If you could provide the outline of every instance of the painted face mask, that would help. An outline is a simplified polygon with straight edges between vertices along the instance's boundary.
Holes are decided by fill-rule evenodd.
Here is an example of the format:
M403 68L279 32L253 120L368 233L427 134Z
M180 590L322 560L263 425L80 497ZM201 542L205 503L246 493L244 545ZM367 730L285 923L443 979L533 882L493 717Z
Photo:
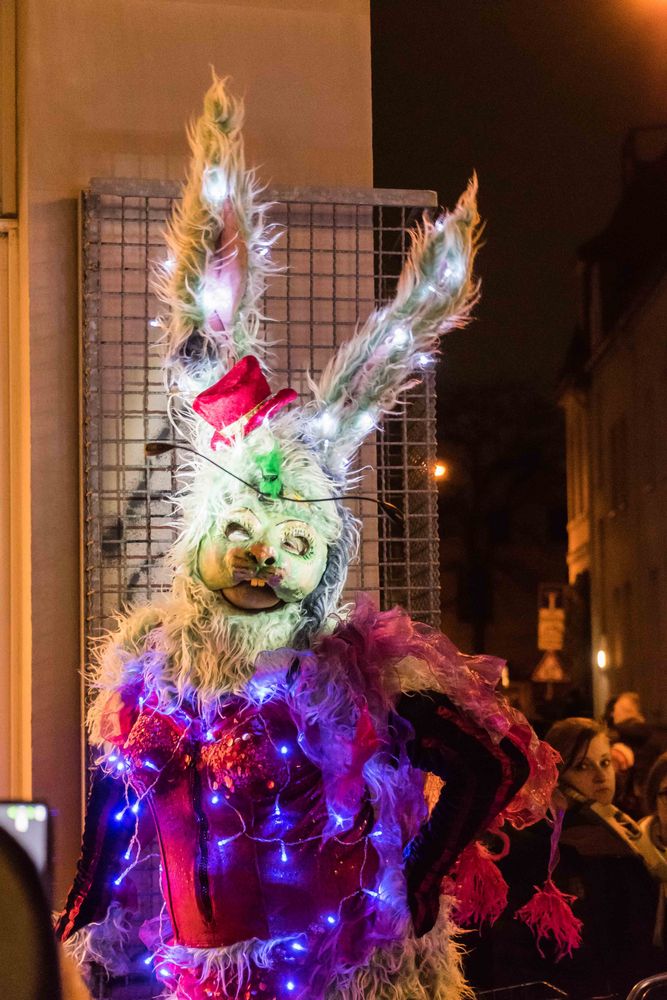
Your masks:
M347 565L356 548L356 528L352 516L333 498L334 482L324 472L311 447L298 436L299 413L284 412L246 435L236 423L233 436L217 447L211 447L211 426L201 428L189 486L180 497L185 527L174 551L175 570L187 600L195 612L214 624L215 633L225 630L234 649L242 648L249 664L266 643L268 635L275 646L291 644L302 634L304 643L337 607L346 578L339 567ZM321 498L321 502L306 502L310 498Z
M235 612L242 611L249 614L276 609L284 604L301 601L317 587L326 567L328 548L323 538L302 517L296 517L288 501L274 500L262 501L258 497L246 496L238 506L232 507L226 517L211 530L201 544L197 565L199 576L207 587L219 593Z

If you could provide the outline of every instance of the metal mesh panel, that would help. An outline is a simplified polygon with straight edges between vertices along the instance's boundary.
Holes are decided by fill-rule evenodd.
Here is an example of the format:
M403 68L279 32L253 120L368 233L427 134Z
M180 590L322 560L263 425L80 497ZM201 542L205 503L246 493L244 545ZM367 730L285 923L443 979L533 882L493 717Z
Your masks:
M162 232L179 188L166 182L96 181L83 197L84 330L83 358L85 533L85 638L98 636L118 607L151 597L170 586L169 573L161 558L175 537L170 495L174 489L177 454L147 461L142 450L147 439L171 437L155 330L150 329L158 307L150 288L150 270L164 255ZM407 231L415 216L433 200L429 192L365 191L356 194L302 190L269 192L276 202L272 217L285 231L273 255L284 271L270 279L264 306L274 353L275 387L289 383L306 394L305 373L319 374L336 345L347 339L377 303L390 297L407 248ZM374 593L384 607L398 602L419 619L436 625L439 620L436 499L428 471L434 456L434 395L432 378L428 373L405 409L387 419L384 430L362 448L363 490L373 492L405 509L406 533L399 533L372 505L357 501L352 505L363 523L361 559L350 570L348 595L360 589Z
M165 255L162 233L179 186L162 182L112 180L94 181L82 200L83 322L84 588L85 636L87 643L110 625L115 610L133 601L149 599L170 587L170 574L162 558L176 533L170 496L176 486L177 452L147 462L143 453L145 440L171 437L154 322L158 305L150 289L150 270ZM391 297L407 249L409 225L436 200L430 192L371 191L351 192L305 189L268 191L275 204L271 218L285 230L272 255L283 271L270 279L263 305L273 352L274 388L290 384L307 398L306 371L318 376L336 346L347 339L377 304ZM426 371L423 383L409 394L409 404L387 420L384 429L364 444L359 461L364 470L361 492L375 493L405 510L405 532L396 529L372 504L357 500L350 505L362 522L362 556L349 573L347 596L361 589L372 593L383 608L399 603L419 620L439 625L437 502L430 472L435 456L435 399L432 373ZM133 872L144 919L156 914L161 903L157 862L154 857ZM117 981L100 978L94 995L127 1000L155 995L146 974Z

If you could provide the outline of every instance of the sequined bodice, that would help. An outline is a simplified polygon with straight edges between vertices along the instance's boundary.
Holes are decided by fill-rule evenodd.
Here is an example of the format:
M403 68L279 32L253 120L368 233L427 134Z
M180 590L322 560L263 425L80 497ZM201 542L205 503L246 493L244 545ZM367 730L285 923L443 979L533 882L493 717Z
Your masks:
M277 697L260 706L239 698L229 698L209 725L181 708L167 713L148 702L141 705L123 749L132 786L153 812L162 858L164 895L170 912L175 941L195 947L218 947L253 938L265 939L303 933L338 921L342 906L363 909L364 889L373 885L378 868L378 857L368 836L374 823L371 805L363 805L350 828L347 823L344 833L325 840L322 835L329 817L320 769L303 753L288 705Z

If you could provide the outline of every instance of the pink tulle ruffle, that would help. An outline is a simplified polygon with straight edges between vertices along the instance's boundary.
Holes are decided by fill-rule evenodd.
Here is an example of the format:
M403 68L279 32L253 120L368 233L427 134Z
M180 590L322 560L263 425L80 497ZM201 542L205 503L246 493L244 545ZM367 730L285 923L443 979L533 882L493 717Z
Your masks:
M485 655L470 656L460 652L446 636L429 626L414 621L398 606L387 612L379 612L368 597L360 595L351 616L317 645L317 658L337 658L342 662L353 661L377 690L381 687L380 675L403 660L399 677L406 690L423 685L424 669L432 675L434 688L442 691L496 742L508 737L525 753L530 769L528 780L502 813L500 820L506 819L518 829L543 819L548 809L557 779L557 753L547 744L539 740L524 716L510 705L497 688L504 662L496 657ZM411 667L409 659L419 661L420 666Z

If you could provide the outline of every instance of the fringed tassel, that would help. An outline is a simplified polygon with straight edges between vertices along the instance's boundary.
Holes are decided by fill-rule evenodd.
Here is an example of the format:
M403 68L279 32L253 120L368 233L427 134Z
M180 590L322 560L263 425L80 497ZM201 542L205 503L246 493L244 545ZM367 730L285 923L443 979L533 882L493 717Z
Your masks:
M480 928L484 922L494 924L507 906L508 886L487 848L476 840L462 852L451 875L442 883L445 894L453 896L456 902L453 912L454 919L461 926L475 926Z
M553 938L556 961L560 961L565 955L571 956L573 950L580 946L582 923L572 912L571 904L577 897L561 892L549 877L541 889L536 888L535 895L515 914L516 918L525 923L535 936L537 949L544 959L541 943Z

